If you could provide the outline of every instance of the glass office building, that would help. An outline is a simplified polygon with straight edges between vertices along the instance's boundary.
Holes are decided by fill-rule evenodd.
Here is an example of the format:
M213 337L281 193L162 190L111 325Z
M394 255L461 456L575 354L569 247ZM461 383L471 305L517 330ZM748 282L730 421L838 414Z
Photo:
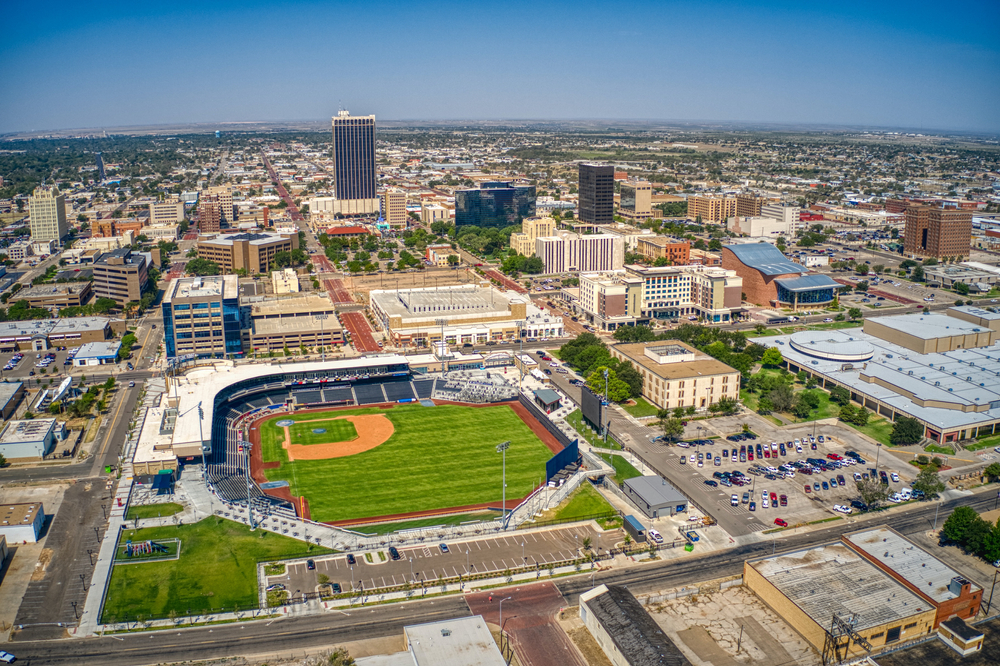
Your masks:
M614 167L610 165L588 164L579 164L578 213L577 217L580 221L595 224L611 224L614 220L613 214L614 204Z
M456 191L456 227L468 226L485 227L503 227L520 224L524 219L536 216L536 188L532 185L513 185L508 182L483 182L480 189L462 190Z
M341 111L332 121L332 155L334 163L333 170L335 193L338 200L375 200L376 196L375 115L353 117L346 111Z
M241 330L242 319L238 295L238 285L236 276L214 276L199 278L181 278L171 282L161 306L167 357L172 358L191 355L197 357L229 357L243 353Z

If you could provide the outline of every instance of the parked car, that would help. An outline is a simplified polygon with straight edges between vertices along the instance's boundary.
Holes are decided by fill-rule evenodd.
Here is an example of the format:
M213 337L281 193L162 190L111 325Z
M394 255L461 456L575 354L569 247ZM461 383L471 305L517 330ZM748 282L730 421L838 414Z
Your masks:
M352 554L348 554L347 557L347 563L348 565L352 565L356 564L356 557Z
M844 505L834 505L833 510L842 513L847 514L851 514L853 511L851 507Z
M755 511L756 509L756 503L753 501L752 500L749 504L749 511Z
M388 550L392 560L397 560L401 559L399 551L394 546L390 546Z
M449 552L449 548L446 544L442 543L438 545L442 553L447 553Z
M731 506L738 506L739 504L739 498L737 494L732 494L731 497Z
M286 589L284 584L279 583L275 583L266 587L266 591L270 592L271 591L280 591Z
M788 502L788 500L787 495L782 494L779 498L779 502L781 507L787 506Z
M306 565L307 563L307 570L315 570L316 568L315 561L311 559L308 559Z
M718 482L714 480L706 480L705 479L704 484L713 487L718 487Z
M774 524L781 527L788 527L788 522L781 518L777 518L774 520Z

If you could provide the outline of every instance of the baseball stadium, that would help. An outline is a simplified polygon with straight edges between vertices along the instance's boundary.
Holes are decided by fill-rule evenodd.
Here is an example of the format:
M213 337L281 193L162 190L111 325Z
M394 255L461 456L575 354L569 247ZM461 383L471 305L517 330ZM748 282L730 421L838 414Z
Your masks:
M224 501L292 513L308 520L362 530L363 525L438 516L508 511L578 458L577 448L531 401L495 371L453 372L430 376L412 372L405 357L383 354L364 358L286 365L243 366L222 372L205 373L178 400L175 440L198 437L204 451L207 481ZM211 424L210 437L205 442L198 417L180 418L195 411ZM202 397L215 394L210 404Z

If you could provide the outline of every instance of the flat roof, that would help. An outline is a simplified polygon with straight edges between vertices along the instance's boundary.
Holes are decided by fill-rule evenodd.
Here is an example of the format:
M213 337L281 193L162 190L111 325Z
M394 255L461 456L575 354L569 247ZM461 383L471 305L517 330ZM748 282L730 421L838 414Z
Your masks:
M29 442L35 442L43 440L55 426L56 418L45 418L43 419L19 420L10 420L0 433L0 444L17 444Z
M0 527L5 527L17 525L31 525L39 514L44 514L43 503L34 503L0 504Z
M121 346L121 341L111 341L109 342L91 342L81 345L74 359L75 360L86 359L90 358L103 359L117 356Z
M724 363L701 353L687 345L678 341L670 341L670 344L675 344L686 347L696 354L696 359L690 362L661 364L645 355L645 347L658 347L666 345L666 340L647 343L629 343L614 345L614 349L620 352L635 364L641 366L660 377L669 380L712 376L735 373L738 371Z
M207 297L234 298L238 297L238 277L234 275L196 277L178 278L171 281L166 290L162 302L167 303L174 299Z
M788 291L797 292L804 292L816 289L831 288L840 288L842 285L826 275L820 274L806 275L796 278L777 279L776 282Z
M78 294L91 287L91 282L71 282L52 284L41 284L28 287L17 292L14 300L25 300L33 298L41 298L49 296L74 295Z
M646 610L625 587L614 585L608 586L602 585L580 596L581 601L610 636L617 650L631 666L690 666L690 662Z
M272 297L257 301L249 297L245 302L249 304L251 309L251 315L255 317L266 317L301 314L305 313L328 312L332 315L335 311L335 307L329 296L312 293L298 293L285 297ZM335 316L331 316L332 324L340 327Z
M404 632L410 651L417 666L506 666L506 662L500 652L482 615L476 615L404 627Z
M943 314L917 314L913 313L890 316L868 318L865 322L873 322L884 326L925 340L949 337L991 331L987 327Z
M560 401L561 399L560 395L555 391L551 389L542 389L534 391L534 396L539 399L545 404L552 404Z
M259 335L272 335L280 333L291 333L308 331L329 332L341 331L342 326L334 315L327 315L325 319L312 315L298 315L279 318L262 319L254 319L252 325L253 333Z
M766 558L746 562L815 622L822 627L828 627L834 614L845 618L855 614L858 618L854 629L861 631L907 618L932 609L931 605L842 543L837 542Z
M955 306L948 308L947 312L952 312L952 311L964 313L976 316L978 318L989 321L996 320L1000 320L1000 312L993 312L980 307L965 305L963 306Z
M23 387L23 382L0 382L0 407L4 406Z
M663 478L657 475L635 477L625 480L625 484L651 506L657 506L673 504L679 502L688 503L688 499L676 488Z
M807 355L830 360L855 361L866 360L872 357L876 349L871 343L840 331L801 331L791 335L789 339L789 346Z
M905 537L888 527L883 526L874 529L850 533L843 536L848 545L867 554L869 559L876 561L891 569L915 588L936 602L941 603L959 597L948 588L954 578L965 578L956 571ZM978 585L972 584L972 590L980 589Z
M197 244L202 245L209 244L223 246L232 246L235 241L247 241L252 245L263 245L275 242L290 240L289 236L273 233L262 232L260 233L248 233L224 234L205 240L199 240Z

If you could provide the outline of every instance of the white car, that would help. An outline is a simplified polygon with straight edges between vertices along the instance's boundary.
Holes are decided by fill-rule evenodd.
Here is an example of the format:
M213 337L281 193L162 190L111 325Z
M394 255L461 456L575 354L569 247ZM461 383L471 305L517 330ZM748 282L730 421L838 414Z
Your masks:
M861 473L856 471L853 475L854 480L857 481L862 481L863 477Z
M769 494L767 490L763 490L762 489L761 494L762 499L765 499L769 497Z
M850 506L842 505L834 505L833 510L842 513L847 514L851 514L853 511Z
M12 654L6 651L0 650L0 662L6 663L10 664L16 662L16 657Z
M826 318L822 321L824 321L824 323L832 323L834 320L831 318Z
M890 478L891 478L893 482L899 482L900 478L898 474L894 472L890 474Z
M761 505L763 509L769 508L769 500L765 498L766 499L762 499Z

